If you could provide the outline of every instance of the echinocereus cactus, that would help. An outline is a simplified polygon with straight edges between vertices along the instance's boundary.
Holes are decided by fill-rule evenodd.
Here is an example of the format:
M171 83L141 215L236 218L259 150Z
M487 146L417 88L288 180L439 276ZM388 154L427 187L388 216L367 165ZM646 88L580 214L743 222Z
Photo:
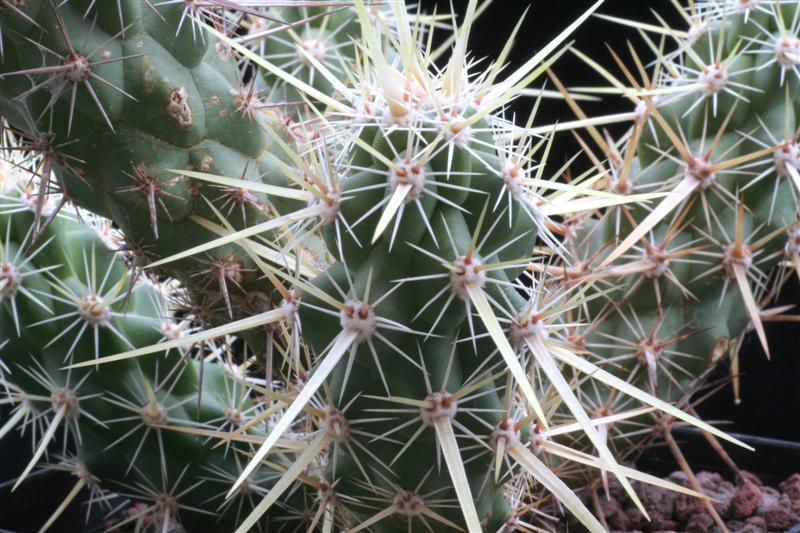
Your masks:
M265 221L272 208L263 191L280 194L281 190L269 186L293 183L284 170L286 156L261 123L270 109L256 88L255 80L245 81L228 46L206 37L201 25L201 18L225 26L215 7L163 1L157 8L148 2L102 2L56 6L48 1L24 3L28 21L12 9L3 13L15 30L4 38L17 44L7 44L2 83L7 99L6 111L12 123L30 135L23 149L43 152L41 194L57 187L65 197L94 212L111 218L125 233L128 248L135 253L139 264L172 253L180 241L182 247L209 240L214 234L197 222L216 218L207 201L227 215L229 222L238 228ZM253 266L240 250L228 247L193 258L170 271L183 282L204 292L211 311L230 317L244 304L244 290L255 277ZM175 172L178 168L264 184L260 191L245 190L235 184L202 182ZM304 199L308 194L298 190L288 192L289 199ZM55 184L48 178L51 168L56 174Z
M178 420L208 430L239 427L260 408L238 381L237 368L228 361L205 368L190 358L179 366L184 352L171 349L164 358L126 361L115 365L113 374L87 369L61 370L66 365L164 340L174 340L189 334L187 323L174 318L163 288L145 281L132 286L123 255L108 245L118 246L117 237L104 226L90 227L65 210L53 219L37 243L32 243L35 201L14 192L3 196L0 211L0 303L0 344L3 356L0 369L5 401L11 407L10 418L1 425L0 436L19 426L33 438L34 455L21 472L15 487L47 456L56 467L69 470L77 477L75 488L66 496L68 504L84 486L91 494L90 504L108 506L107 493L112 490L142 503L125 520L162 529L181 523L194 530L193 521L213 520L214 528L230 529L236 525L239 500L252 501L276 472L268 468L259 468L231 503L224 502L225 487L241 468L241 460L229 447L219 448L198 436L167 431L166 426ZM62 507L39 524L44 530L57 519ZM190 516L184 516L187 509L198 510ZM205 391L199 404L197 390Z
M753 330L769 358L769 348L762 322L783 310L766 308L787 278L797 264L798 166L796 136L797 55L798 7L797 2L706 2L692 4L683 14L692 24L687 32L673 34L679 45L671 54L662 42L672 29L610 18L646 30L645 39L657 56L653 72L637 71L643 57L631 47L631 66L614 53L622 78L582 53L577 53L635 107L632 128L618 141L598 128L604 120L581 121L597 148L578 137L603 177L602 188L614 194L659 193L666 195L654 206L626 204L608 209L599 216L578 216L566 222L566 244L573 253L572 263L551 267L559 286L591 281L608 290L607 296L587 305L573 316L583 324L571 331L569 342L596 355L629 382L670 402L688 402L702 375L720 360L730 358L735 375L738 348L746 331ZM603 428L618 449L629 447L633 434L665 439L695 486L699 488L670 433L674 419L652 414L648 420L631 422L654 426L641 432L626 424L606 424ZM611 416L626 403L605 388L584 388L585 400L594 407L596 416ZM551 76L581 120L586 117L555 75ZM709 513L723 526L713 506L706 504Z
M479 531L518 527L518 498L507 487L540 484L592 531L604 529L557 471L616 479L638 505L630 479L700 495L619 464L616 451L628 452L612 426L654 415L693 424L719 438L739 442L675 406L725 342L753 323L760 328L748 259L761 249L765 266L775 264L773 239L795 222L793 197L778 194L767 214L760 168L775 164L776 143L767 133L790 98L752 103L756 112L740 114L739 90L775 91L742 63L768 44L769 10L749 18L706 4L700 10L706 29L689 33L696 43L661 57L654 77L630 88L601 72L638 104L633 131L619 144L589 126L611 164L608 167L584 144L597 165L570 183L546 167L552 131L505 121L500 111L522 89L542 77L563 51L566 39L600 2L526 63L508 74L500 61L477 73L465 47L480 6L472 0L442 69L430 63L433 55L423 24L435 20L408 14L402 4L288 7L279 2L28 2L5 11L0 89L7 122L26 142L6 150L37 170L28 242L70 241L59 217L41 216L55 182L64 198L117 222L139 270L171 274L184 285L200 330L159 342L89 343L89 333L127 340L126 334L163 311L137 309L138 291L114 283L111 298L100 290L84 319L80 309L62 316L53 308L65 303L33 301L54 319L14 320L20 331L7 346L57 319L78 318L45 344L30 338L33 360L63 359L39 373L49 384L85 372L86 384L128 382L131 398L105 388L82 404L72 440L92 416L110 428L91 429L104 442L125 441L111 422L136 421L143 448L110 446L126 460L90 471L102 481L123 478L134 467L151 482L155 526L167 530L177 512L191 531L260 526L373 532L431 528ZM41 256L36 277L64 267L58 254ZM717 258L731 282L715 282L704 264ZM235 360L241 368L233 378L204 360ZM756 27L744 46L731 35L739 23ZM16 372L4 376L18 394L32 394ZM685 358L701 361L675 379L669 371ZM226 335L242 335L247 347L237 350L223 342ZM778 158L777 173L796 173L790 157ZM114 299L132 315L102 315ZM644 259L622 261L644 239ZM99 446L78 443L83 454L99 455ZM736 176L757 169L747 189ZM700 268L684 260L690 252L700 255ZM221 522L204 521L202 513L218 514ZM106 406L102 418L87 405ZM706 47L715 62L701 63Z

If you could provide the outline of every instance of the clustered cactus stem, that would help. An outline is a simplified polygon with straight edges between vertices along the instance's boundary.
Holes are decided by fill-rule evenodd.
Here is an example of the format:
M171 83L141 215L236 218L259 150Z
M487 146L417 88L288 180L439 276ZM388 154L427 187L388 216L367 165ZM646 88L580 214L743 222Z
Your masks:
M675 423L696 426L712 441L750 447L698 418L693 402L712 365L731 355L751 327L770 356L764 321L783 311L765 309L798 265L797 194L800 181L794 101L800 83L799 1L691 1L684 12L688 31L600 15L600 0L516 70L504 67L522 18L496 61L484 66L469 54L467 44L487 3L469 0L462 19L410 11L404 3L247 0L0 1L0 109L3 121L0 227L0 384L12 416L0 426L0 438L18 427L31 433L35 452L15 483L19 486L41 462L72 472L79 479L43 530L84 490L100 505L111 492L134 503L120 521L141 530L236 531L533 531L538 506L565 509L590 532L607 530L588 504L615 481L647 518L633 483L649 483L699 498L724 529L670 433ZM648 72L642 53L631 46L632 68L612 50L621 78L566 42L592 14L639 29L655 61ZM654 439L664 439L690 481L690 489L636 470L625 462ZM611 87L567 88L555 73L558 58L571 50ZM594 91L630 99L632 112L590 118L580 106ZM551 96L564 100L578 119L534 126L539 107ZM521 95L535 95L535 107L523 125L504 117L506 107ZM576 156L556 170L548 159L555 143L575 142ZM451 30L446 47L433 48L433 31ZM632 124L618 139L604 128L623 121ZM592 165L578 172L580 152ZM538 89L548 76L556 90Z

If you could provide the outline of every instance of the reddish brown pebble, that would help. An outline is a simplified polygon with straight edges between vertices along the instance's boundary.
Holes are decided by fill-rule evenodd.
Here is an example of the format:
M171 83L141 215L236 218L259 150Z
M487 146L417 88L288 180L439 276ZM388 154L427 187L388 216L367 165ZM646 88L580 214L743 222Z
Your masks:
M777 505L766 508L760 513L764 520L768 531L784 531L788 529L799 522L800 518L787 507Z
M784 481L779 485L780 490L787 495L794 501L800 501L800 474L795 473Z
M675 501L674 516L679 522L688 522L692 515L701 512L705 512L702 501L698 498L683 494L677 496Z
M649 528L649 524L647 520L638 508L633 507L626 510L625 513L628 520L628 524L630 528L642 530L642 529Z
M607 523L611 529L616 530L624 531L629 528L627 516L625 514L619 502L614 498L609 499L603 496L599 498L601 511Z
M678 529L678 523L666 516L664 516L657 512L652 512L650 515L651 521L649 525L650 531L654 532L659 531L674 531Z
M734 518L746 518L752 515L761 504L763 499L762 491L759 486L749 480L745 480L743 484L739 486L731 502L731 513Z
M754 516L749 518L745 520L745 529L749 532L758 533L767 532L766 523L762 517L758 516Z
M724 479L718 473L703 472L697 473L697 479L706 495L712 499L712 504L715 510L722 516L728 515L730 508L732 499L736 492L736 487L730 482Z
M686 526L685 530L690 533L708 533L714 523L713 518L708 513L702 512L700 513L696 513L691 517Z
M660 487L644 484L637 484L635 488L643 505L648 511L648 513L657 512L664 516L672 516L674 510L675 500L677 496L676 492Z

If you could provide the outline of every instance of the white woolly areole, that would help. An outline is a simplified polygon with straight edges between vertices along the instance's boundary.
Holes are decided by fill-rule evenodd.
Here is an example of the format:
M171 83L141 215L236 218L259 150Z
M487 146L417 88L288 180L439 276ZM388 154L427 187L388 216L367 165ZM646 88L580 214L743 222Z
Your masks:
M491 436L491 445L496 448L501 441L508 449L519 443L520 439L520 432L510 421L505 420L493 429Z
M77 307L79 316L93 326L105 326L108 322L110 315L109 310L102 297L93 294L82 297L78 302Z
M124 239L122 234L114 229L111 224L105 223L99 223L95 228L96 233L104 244L110 249L117 250L120 248L120 244Z
M651 279L658 278L665 274L669 270L670 264L669 255L663 250L659 248L649 248L645 254L645 258L651 261L653 265L650 269L643 272L644 276Z
M800 39L793 35L777 36L774 46L777 61L784 67L788 67L790 68L800 63Z
M460 148L466 148L471 140L472 134L471 128L463 126L464 122L463 118L449 122L443 129L443 135L446 140L453 143Z
M637 120L641 120L647 112L648 108L647 103L643 100L635 105L634 111Z
M377 328L377 318L371 306L363 302L353 300L345 303L340 313L340 324L345 331L354 332L357 334L357 341L363 341L372 337Z
M627 195L633 193L635 189L634 183L629 179L622 180L618 179L612 179L610 190L614 193L620 195Z
M710 187L716 179L716 175L713 170L713 166L707 159L700 157L693 157L691 161L686 166L685 175L697 181L701 190L704 190Z
M356 95L353 100L354 118L353 123L360 123L372 120L377 114L377 109L381 104L376 104L375 97L364 97L360 95Z
M31 212L35 212L39 198L37 193L31 190L26 189L19 199L25 207ZM55 200L52 195L46 195L42 208L42 216L48 216L55 210L56 204Z
M336 493L328 482L321 482L317 491L317 496L319 501L328 504L334 502L336 499Z
M78 417L80 413L79 401L77 395L71 390L64 388L58 388L51 395L51 404L54 410L64 409L64 413L66 417L74 419Z
M321 200L315 200L316 203L322 206L322 213L320 214L320 218L323 223L327 225L335 221L340 212L341 206L341 192L330 190L324 194L325 198Z
M161 325L161 332L165 339L166 340L176 340L183 337L185 333L184 329L178 324L171 320L164 320Z
M638 342L636 356L639 362L649 367L654 366L663 353L663 345L654 341L655 340L649 338Z
M526 310L518 316L514 322L510 325L509 332L510 339L514 345L520 345L526 341L536 339L545 340L549 337L549 333L544 324L536 313L531 310Z
M514 159L507 158L503 158L500 163L499 167L501 178L514 199L519 202L525 204L527 210L534 220L537 225L544 225L546 218L540 207L543 198L526 185L525 181L529 176L528 171Z
M333 491L331 485L327 482L320 480L317 490L317 497L320 502L328 502L335 499L335 491Z
M299 61L307 67L313 67L307 56L310 56L320 62L324 61L327 53L327 49L323 41L317 37L300 42L297 46L297 52Z
M466 299L469 297L468 292L468 288L480 288L484 286L486 281L486 275L483 269L483 264L475 255L470 256L462 256L456 259L453 264L456 268L451 271L450 278L452 288L459 297Z
M507 158L503 158L500 163L500 173L504 183L515 199L521 200L525 190L524 180L528 177L526 171L520 166L518 162Z
M231 407L226 407L224 413L225 419L233 425L238 427L242 425L244 421L244 416L241 410L237 408Z
M215 42L214 49L216 54L218 58L224 62L229 61L233 56L233 51L232 47L223 42Z
M452 394L445 392L431 393L427 398L425 406L420 408L420 412L423 423L430 426L434 425L436 420L447 419L453 419L457 413L458 403L456 399Z
M800 170L800 146L795 142L788 142L775 151L774 160L776 171L781 177L790 177L788 165L792 166L796 169Z
M411 188L407 196L406 202L418 199L422 193L426 182L426 172L424 167L418 162L413 161L409 159L398 162L392 170L390 176L390 185L393 190L402 185L409 185Z
M791 256L800 255L800 227L797 227L790 232L788 240L785 248L787 255Z
M250 22L250 27L248 31L248 35L252 35L267 30L269 26L265 19L260 18L256 17Z
M18 290L22 283L22 276L17 266L9 262L2 262L0 265L0 296L8 298L12 298L17 294Z
M140 418L144 424L151 427L165 424L168 420L166 409L159 402L148 402L140 411Z
M698 81L703 85L703 92L707 95L717 94L724 89L728 81L728 74L726 69L719 63L712 64L714 65L705 66L702 70Z
M91 63L86 57L79 54L70 54L65 61L65 65L72 67L64 72L64 76L70 81L75 82L82 82L90 80L91 70Z
M537 422L535 423L530 433L529 439L531 446L531 451L537 455L541 453L544 449L544 438L541 433L541 429Z
M418 494L404 491L396 495L393 503L397 509L397 513L407 517L412 517L421 515L424 508L424 501Z
M415 108L423 110L435 108L435 103L426 87L417 80L414 76L406 79L405 88L405 96L408 102L412 104Z
M388 104L390 103L385 103L383 112L384 124L389 127L394 126L405 128L409 126L409 117L408 113L404 114L400 114L392 111L392 107L398 110L399 106Z
M299 302L295 294L292 290L288 299L282 299L279 305L279 309L282 311L283 319L289 327L294 324L297 314L299 306Z
M342 443L347 442L350 438L350 427L349 423L340 411L333 407L329 406L325 406L322 410L322 418L320 424L320 429L326 432L328 436L338 443Z
M753 262L751 250L746 246L731 244L725 248L723 259L723 263L725 267L726 271L730 272L734 265L740 265L746 270L750 268Z

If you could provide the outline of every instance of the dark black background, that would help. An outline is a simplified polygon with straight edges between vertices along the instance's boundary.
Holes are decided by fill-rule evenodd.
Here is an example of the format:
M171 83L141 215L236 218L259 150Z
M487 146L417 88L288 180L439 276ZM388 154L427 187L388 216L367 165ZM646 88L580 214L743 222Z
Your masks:
M495 58L502 49L521 16L527 11L521 30L517 33L516 44L509 59L510 66L507 72L523 63L573 22L594 4L596 0L495 0L474 25L470 40L470 50L475 58ZM605 46L609 45L627 60L626 40L631 40L641 58L649 60L653 57L644 46L636 30L591 16L567 41L622 78ZM685 22L668 0L607 0L597 12L612 16L655 23L652 11L656 11L662 18L675 27L684 28ZM566 86L598 85L603 81L583 62L568 52L560 58L554 69ZM581 104L589 114L629 111L630 107L627 100L618 97L599 104ZM553 105L542 108L537 123L546 123L573 118L564 107ZM420 5L427 11L449 12L450 0L421 0ZM526 117L530 102L523 99L511 108ZM467 0L453 0L452 4L456 12L462 14L466 10Z
M767 361L754 336L749 336L741 354L742 405L734 406L730 388L726 387L699 407L699 412L708 420L733 422L725 428L734 432L800 443L800 324L766 324L773 355L772 361ZM475 57L494 57L500 52L515 24L526 8L530 8L510 59L510 68L520 65L592 4L591 0L496 0L473 28L470 47ZM58 504L74 482L74 478L50 475L25 483L15 495L10 495L4 481L13 480L28 460L30 451L28 437L22 442L13 438L0 441L0 511L0 515L13 511L16 519L12 525L0 519L0 528L31 528L25 517L34 518L33 523L40 524ZM630 39L644 58L650 57L636 31L592 17L574 35L575 46L614 72L618 72L606 47L606 42L626 58L626 40ZM779 442L756 442L756 454L730 450L741 467L778 479L800 469L800 450L794 450ZM682 20L668 0L607 0L600 12L654 23L653 9L677 27L684 27ZM555 65L555 70L568 87L602 84L602 80L572 54L567 54ZM678 434L680 440L690 445L682 447L693 467L724 470L701 438L687 434ZM569 120L574 117L563 104L551 101L539 112L537 124L550 124L558 120ZM598 104L581 104L590 116L630 110L630 102L612 98ZM57 525L57 531L81 531L83 510L74 506ZM675 468L674 461L656 450L643 465L658 471L668 471ZM553 160L564 160L578 148L564 135ZM794 278L782 296L782 303L800 303L798 281ZM421 0L422 8L430 12L437 4L440 12L449 10L449 0ZM531 102L522 98L511 107L520 116L527 117ZM467 0L453 0L453 7L463 14ZM727 368L720 368L715 377L719 379L727 376ZM8 411L0 413L1 424Z

